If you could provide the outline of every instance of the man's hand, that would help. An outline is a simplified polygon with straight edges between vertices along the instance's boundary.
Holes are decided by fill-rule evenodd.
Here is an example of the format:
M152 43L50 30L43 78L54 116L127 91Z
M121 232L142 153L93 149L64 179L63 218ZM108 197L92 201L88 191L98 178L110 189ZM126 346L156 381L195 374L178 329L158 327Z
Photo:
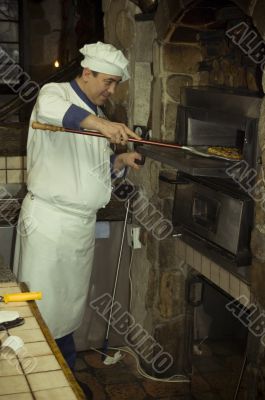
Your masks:
M141 138L131 130L124 124L109 121L103 118L100 118L96 116L91 114L82 121L80 125L82 128L89 129L93 129L98 131L110 140L111 143L120 144L124 145L128 142L128 137L130 137L141 140Z
M113 170L121 170L125 167L127 166L132 168L136 170L140 170L140 166L134 162L136 161L134 160L140 160L143 158L142 157L139 153L135 152L129 152L127 153L122 153L116 156L113 167Z

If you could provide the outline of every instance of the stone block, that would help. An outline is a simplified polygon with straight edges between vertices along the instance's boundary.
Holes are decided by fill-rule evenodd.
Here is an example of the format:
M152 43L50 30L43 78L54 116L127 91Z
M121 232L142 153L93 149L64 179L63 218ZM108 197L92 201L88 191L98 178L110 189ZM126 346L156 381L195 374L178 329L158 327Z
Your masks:
M264 0L258 0L255 6L252 17L253 18L253 22L257 29L260 33L263 39L265 39L265 24L264 20L265 12L265 4Z
M158 37L160 39L164 39L167 33L171 23L176 19L178 15L192 3L192 0L160 0L158 6L154 19Z
M147 310L148 309L153 309L156 299L159 288L158 284L159 282L159 271L157 270L151 269L149 273L148 285L145 299L147 300L145 302Z
M151 82L152 78L151 73L150 63L138 62L135 64L134 85L134 109L133 113L134 117L134 125L140 125L147 126L148 120L149 120L150 108L151 86Z
M173 231L172 219L173 205L173 198L164 200L162 209L163 211L163 218L167 220L168 221L168 225L170 225L170 227L168 227L166 237L168 237Z
M172 318L178 315L183 312L185 293L185 285L184 283L185 279L179 271L163 271L160 278L159 293L159 301L158 308L161 318Z
M258 259L254 258L252 262L251 268L250 273L251 271L251 291L254 295L255 296L255 300L264 308L265 308L265 293L264 289L265 273L265 262L263 261L259 261Z
M193 84L193 80L192 77L185 75L171 75L167 78L166 85L167 89L167 93L172 97L172 99L178 102L180 101L180 89L183 87L191 86Z
M262 162L264 166L265 164L265 156L264 151L265 135L265 98L263 98L261 106L260 112L259 129L258 127L259 132L258 134L260 147L262 150ZM265 79L263 76L264 88L264 92L265 90Z
M208 71L202 71L198 73L199 83L200 86L208 86L209 84L210 75Z
M251 245L252 252L255 257L256 258L261 262L265 262L265 245L264 247L265 239L265 224L260 224L259 222L258 226L255 227L252 232Z
M116 27L115 25L116 36L120 43L120 46L124 49L128 49L133 45L135 38L135 21L131 15L126 11L128 10L121 10L116 17L115 21Z
M257 0L234 0L234 4L235 2L241 10L242 9L247 15L252 15L253 9L253 3L254 5Z
M182 274L182 266L183 262L179 253L177 242L178 239L171 237L169 237L159 242L159 265L161 270L175 270Z
M176 43L183 44L187 43L188 44L197 44L198 42L198 32L194 29L181 26L177 28L176 28L171 37L170 41Z
M124 123L124 124L128 125L128 115L126 107L123 105L119 104L115 106L114 112L112 116L112 120L118 122Z
M140 21L136 23L136 45L137 43L135 50L135 60L138 62L147 62L151 63L153 61L152 56L152 45L154 40L156 36L156 33L153 21L148 21L140 22Z
M154 237L150 231L148 235L147 248L147 258L151 264L153 268L158 268L159 252L159 243Z
M162 135L162 140L169 141L174 141L175 139L175 130L176 126L177 112L178 104L173 102L169 102L164 105L164 109L162 123L164 126L164 131Z
M114 0L116 1L112 1L107 11L104 16L104 38L107 43L110 43L115 46L119 48L121 47L121 45L116 33L116 24L113 22L117 20L117 16L123 9L126 13L127 5L127 0Z
M188 365L191 359L189 353L186 353L190 347L191 349L192 331L187 329L187 316L183 315L185 310L180 311L178 315L175 319L163 324L159 325L155 327L154 337L163 349L164 352L168 352L172 357L173 361L171 368L166 372L166 376L173 375L177 373L183 373L183 369L191 370L191 366ZM187 386L177 385L178 386L172 385L178 390L187 390ZM160 392L156 392L157 397ZM192 326L192 320L191 323Z
M152 61L153 59L152 70L153 74L155 77L160 75L161 69L161 49L162 47L160 43L156 40L154 40L152 48Z
M115 92L111 97L111 100L117 104L122 104L129 101L129 80L126 81L118 85Z
M188 74L192 74L198 72L198 68L199 64L202 60L201 48L193 46L167 44L163 46L162 59L163 57L163 68L165 72L183 73Z
M173 199L175 191L175 186L166 182L163 182L161 179L159 182L159 198L163 199L167 199L168 198ZM166 175L167 178L174 180L176 179L176 171L174 170L169 173L163 172L163 175Z
M108 12L112 2L112 0L102 0L102 10L104 13Z
M159 78L155 78L152 82L152 97L151 95L152 101L152 135L153 139L158 140L161 138L161 120L162 116L163 108L162 102L163 94L162 80Z
M132 273L133 289L131 305L131 310L130 310L136 321L145 327L145 321L147 317L147 308L145 298L147 291L148 287L150 270L153 269L153 266L146 257L146 250L147 249L143 248L136 251L133 258Z

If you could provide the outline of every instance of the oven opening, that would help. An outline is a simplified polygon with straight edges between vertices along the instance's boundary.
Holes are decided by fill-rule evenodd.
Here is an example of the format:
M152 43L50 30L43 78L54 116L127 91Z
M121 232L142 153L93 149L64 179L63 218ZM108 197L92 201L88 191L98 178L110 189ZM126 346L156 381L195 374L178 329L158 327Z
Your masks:
M246 132L243 130L237 130L237 132L235 140L235 147L238 148L240 153L243 154L243 149L245 141L245 136Z
M247 348L247 343L249 332L247 324L242 323L243 320L248 321L249 312L236 300L228 296L220 289L202 277L200 283L199 278L195 285L204 285L201 300L194 304L194 330L193 355L194 377L202 377L210 387L215 392L216 396L210 398L234 399L236 390L239 380L240 373L244 364L244 359ZM243 393L246 387L246 374L243 374L238 399L242 400L244 398ZM241 319L237 316L242 315Z
M201 195L196 192L193 196L192 209L192 213L193 221L197 224L211 232L216 232L217 227L218 217L220 207L220 203L217 201Z

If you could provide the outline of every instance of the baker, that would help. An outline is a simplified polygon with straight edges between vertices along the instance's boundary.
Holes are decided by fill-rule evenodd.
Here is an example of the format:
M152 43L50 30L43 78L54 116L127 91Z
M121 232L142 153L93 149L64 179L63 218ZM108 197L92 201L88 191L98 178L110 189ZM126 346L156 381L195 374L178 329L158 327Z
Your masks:
M60 133L29 128L27 148L28 193L23 202L18 225L14 265L14 270L19 280L27 283L30 291L43 291L43 299L37 303L41 313L70 367L74 368L75 354L72 333L80 326L85 309L94 253L96 211L108 204L111 194L111 174L118 174L127 166L139 169L136 160L142 158L137 152L123 153L115 157L111 156L110 142L126 144L128 137L140 138L124 124L105 120L101 107L114 92L118 84L125 81L129 78L127 67L128 61L121 52L111 45L99 42L95 44L85 45L80 51L85 58L81 62L82 70L74 81L63 83L48 83L41 89L32 113L30 127L32 120L73 129L87 128L101 132L106 138L93 137L64 132Z

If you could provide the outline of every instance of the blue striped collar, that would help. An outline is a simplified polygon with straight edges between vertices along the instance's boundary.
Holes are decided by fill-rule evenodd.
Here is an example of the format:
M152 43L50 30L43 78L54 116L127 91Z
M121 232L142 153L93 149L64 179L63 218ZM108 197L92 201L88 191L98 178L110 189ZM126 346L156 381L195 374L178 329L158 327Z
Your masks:
M97 105L96 105L92 102L91 101L81 89L77 83L76 80L72 80L70 83L70 84L72 88L76 93L82 100L85 104L89 106L95 113L96 115L98 114Z

